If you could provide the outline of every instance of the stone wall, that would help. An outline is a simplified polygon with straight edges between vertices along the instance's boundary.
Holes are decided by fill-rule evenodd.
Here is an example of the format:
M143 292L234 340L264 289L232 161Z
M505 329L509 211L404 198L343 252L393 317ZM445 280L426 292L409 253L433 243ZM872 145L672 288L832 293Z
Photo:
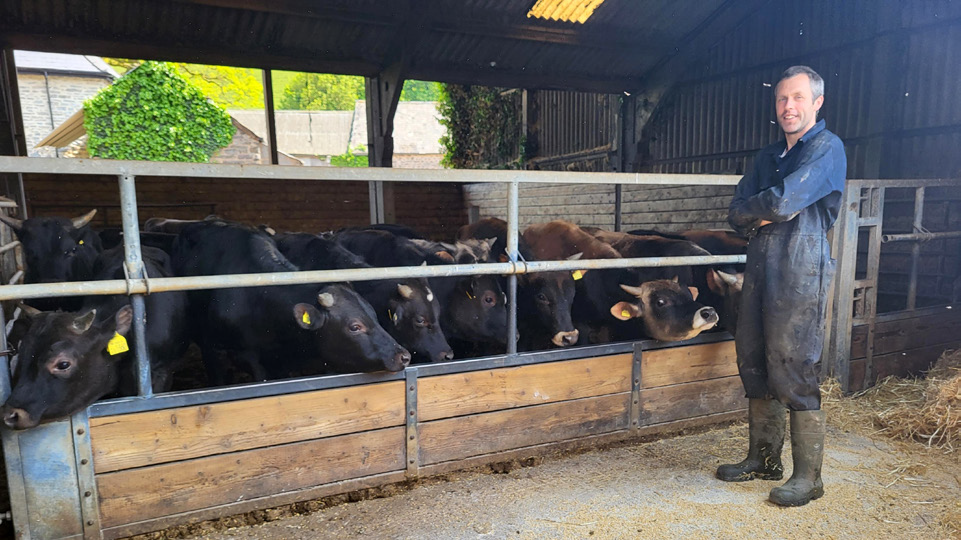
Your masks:
M54 149L45 147L36 150L34 146L68 118L82 108L84 100L91 98L103 88L109 85L110 81L106 78L73 76L50 74L45 82L44 74L28 73L18 73L18 81L26 141L30 156L54 157L56 153ZM49 103L47 91L49 86Z
M210 159L210 163L238 164L263 164L269 162L269 156L266 152L267 148L259 138L242 129L237 130L230 144L214 153Z

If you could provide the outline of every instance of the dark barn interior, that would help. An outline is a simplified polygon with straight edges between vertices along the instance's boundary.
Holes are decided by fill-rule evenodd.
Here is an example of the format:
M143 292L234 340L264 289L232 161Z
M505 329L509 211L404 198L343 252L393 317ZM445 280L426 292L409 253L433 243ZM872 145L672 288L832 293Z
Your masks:
M788 65L809 64L826 79L824 117L848 152L848 179L863 179L851 193L845 219L835 227L834 248L846 278L838 278L828 343L830 363L847 390L859 390L888 375L920 374L946 349L960 347L961 310L951 309L961 296L961 238L942 235L961 229L961 103L952 94L961 77L961 3L951 0L821 0L790 4L770 0L603 0L584 23L528 17L533 0L414 1L343 0L9 0L0 4L0 156L26 156L16 81L14 49L366 76L370 166L391 167L393 116L404 79L497 87L513 96L520 118L518 138L531 153L485 156L488 168L522 167L542 171L648 173L638 185L521 183L519 221L521 227L558 218L611 230L724 228L733 185L670 185L671 174L743 175L754 155L781 135L774 120L773 84ZM200 218L209 214L253 224L314 232L374 222L405 223L433 238L450 240L458 227L480 216L507 217L507 185L493 183L268 180L138 176L139 217ZM190 459L193 465L230 470L234 454L182 449L165 410L140 412L126 423L141 430L128 460L125 434L112 431L112 416L92 418L108 449L118 453L114 463L96 462L107 537L137 534L189 519L203 519L405 478L406 456L389 453L406 443L403 377L369 387L390 398L390 407L375 422L341 404L336 414L357 414L356 423L334 428L339 441L378 439L380 470L373 473L359 465L336 478L333 472L302 478L286 471L297 490L268 482L255 485L263 500L233 501L239 491L196 485L189 472L180 469L182 499L190 503L167 509L154 479ZM710 366L667 370L682 354L666 349L644 356L646 378L633 386L630 349L611 350L589 361L621 369L598 383L605 395L574 395L571 402L544 405L551 419L571 414L580 424L557 430L558 438L583 434L588 424L611 430L730 417L744 409L729 341L692 344L694 356ZM121 225L117 177L0 172L2 194L20 206L20 216L79 215L98 208L96 226ZM443 395L450 374L435 377L436 397L425 430L448 437L456 452L434 447L424 457L424 471L439 473L493 458L472 454L471 439L460 440L444 431L449 425L460 429L486 410L464 397L463 404L450 404ZM522 399L504 412L514 423L501 428L519 441L514 447L472 432L491 455L558 441L520 427L536 414ZM293 428L283 443L298 444L304 460L318 449L337 459L333 450ZM260 434L234 450L252 456L271 451L273 432ZM123 488L134 484L150 506L150 517L125 506ZM596 411L617 413L598 425L573 398L597 400ZM165 447L156 458L148 442L160 438L142 420L161 424ZM245 400L222 403L225 414L252 414ZM354 388L315 389L302 402ZM681 414L667 405L704 398ZM583 376L580 366L569 366L570 381ZM300 393L284 396L285 403L300 403ZM251 476L262 463L251 457ZM230 443L232 432L216 432Z

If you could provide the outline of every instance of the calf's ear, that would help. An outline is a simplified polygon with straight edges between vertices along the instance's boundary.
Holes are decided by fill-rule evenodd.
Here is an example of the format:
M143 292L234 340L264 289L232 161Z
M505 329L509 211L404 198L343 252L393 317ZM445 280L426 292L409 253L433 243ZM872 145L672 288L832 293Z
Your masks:
M293 315L295 320L300 327L306 330L315 330L323 326L326 320L326 314L322 313L313 306L303 303L298 303L293 308Z
M131 328L133 317L132 307L129 305L125 305L114 315L116 326L115 332L122 335L127 335Z
M610 311L611 315L620 320L624 321L641 316L641 309L636 305L625 301L621 301L611 307Z
M75 317L69 328L74 334L80 335L86 332L91 327L96 315L96 309L89 310L90 311Z

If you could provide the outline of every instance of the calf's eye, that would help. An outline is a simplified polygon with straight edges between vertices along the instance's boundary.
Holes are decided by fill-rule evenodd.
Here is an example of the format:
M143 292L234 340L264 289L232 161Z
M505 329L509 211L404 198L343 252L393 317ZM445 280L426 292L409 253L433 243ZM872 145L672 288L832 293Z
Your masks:
M64 371L70 368L71 367L71 363L67 361L59 361L55 366L56 369L60 371Z

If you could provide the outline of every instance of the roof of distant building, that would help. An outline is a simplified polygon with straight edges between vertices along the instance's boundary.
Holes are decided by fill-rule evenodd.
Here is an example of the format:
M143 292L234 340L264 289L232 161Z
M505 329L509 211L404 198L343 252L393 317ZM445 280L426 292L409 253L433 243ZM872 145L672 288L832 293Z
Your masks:
M446 128L440 123L440 115L437 109L438 102L402 101L398 103L395 115L393 136L394 140L393 150L395 154L442 154L443 150L439 141L446 132ZM368 142L366 115L366 104L364 100L358 100L355 105L354 121L349 142L351 147L363 146L367 148Z
M113 80L119 77L118 73L99 57L94 56L14 50L14 61L19 72L54 73L105 78Z

